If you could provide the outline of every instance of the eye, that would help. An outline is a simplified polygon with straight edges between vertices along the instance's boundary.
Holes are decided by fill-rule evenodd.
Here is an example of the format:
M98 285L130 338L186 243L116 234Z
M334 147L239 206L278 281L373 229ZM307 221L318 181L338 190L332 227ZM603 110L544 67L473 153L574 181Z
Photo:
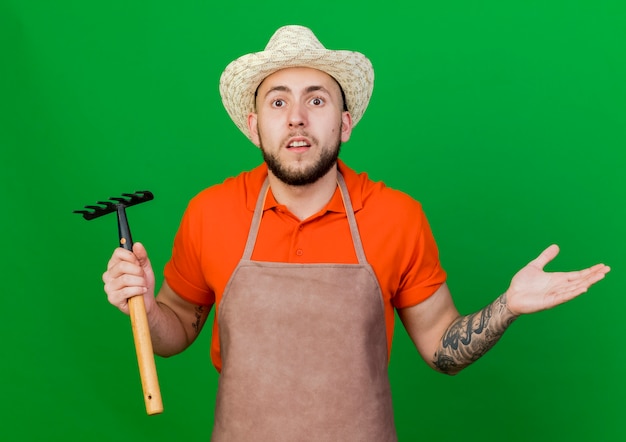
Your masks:
M284 100L280 99L276 99L272 101L272 107L279 108L284 106L285 104Z
M320 106L324 104L324 100L322 98L316 97L312 99L311 99L310 103L315 106Z

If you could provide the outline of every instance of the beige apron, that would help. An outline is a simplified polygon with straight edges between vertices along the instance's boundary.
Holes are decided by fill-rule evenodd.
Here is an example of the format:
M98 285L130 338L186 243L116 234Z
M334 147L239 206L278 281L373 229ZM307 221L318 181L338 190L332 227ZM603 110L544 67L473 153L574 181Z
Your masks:
M244 253L225 290L218 312L222 365L217 396L212 441L219 442L287 441L372 442L396 441L396 437L387 368L388 356L383 300L378 282L371 267L366 261L350 199L343 177L339 174L338 183L342 194L359 264L296 264L252 261L251 257L262 216L268 184L266 180L259 196Z

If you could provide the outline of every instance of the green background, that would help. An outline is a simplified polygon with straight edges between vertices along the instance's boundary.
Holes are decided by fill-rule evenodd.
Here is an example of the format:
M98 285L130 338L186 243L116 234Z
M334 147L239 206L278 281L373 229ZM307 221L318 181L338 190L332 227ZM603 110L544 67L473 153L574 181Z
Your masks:
M626 183L626 7L622 0L379 2L321 0L307 3L269 1L22 1L0 0L0 227L3 232L0 389L0 440L128 441L208 440L217 378L208 358L209 328L185 354L157 361L165 412L157 416L145 415L128 318L107 303L100 277L117 242L114 216L86 222L71 211L124 192L150 189L156 200L128 210L134 238L145 243L160 279L180 217L189 199L202 189L261 162L259 154L230 121L221 104L217 87L220 73L229 61L245 53L261 50L277 26L299 23L311 27L328 48L360 50L371 59L376 69L375 91L368 110L341 154L347 164L421 200L432 225L458 308L466 314L481 308L506 289L513 274L553 241L563 249L549 270L572 270L605 261L613 271L585 296L552 310L519 319L489 355L454 378L435 373L420 359L401 327L397 328L390 370L400 440L483 441L625 440L624 275Z

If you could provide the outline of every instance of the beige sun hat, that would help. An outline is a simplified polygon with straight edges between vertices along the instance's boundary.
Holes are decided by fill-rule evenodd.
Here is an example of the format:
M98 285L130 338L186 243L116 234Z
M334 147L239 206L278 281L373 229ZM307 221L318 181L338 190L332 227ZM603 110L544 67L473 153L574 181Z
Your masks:
M361 53L343 50L329 50L324 47L310 29L302 26L291 25L279 28L270 39L264 51L244 55L230 63L225 69L220 78L220 92L224 107L236 126L250 139L250 135L247 125L247 118L250 113L255 111L255 91L266 77L279 70L291 67L308 67L318 69L332 76L341 86L345 95L346 105L351 114L354 127L366 111L373 89L374 72L370 60Z

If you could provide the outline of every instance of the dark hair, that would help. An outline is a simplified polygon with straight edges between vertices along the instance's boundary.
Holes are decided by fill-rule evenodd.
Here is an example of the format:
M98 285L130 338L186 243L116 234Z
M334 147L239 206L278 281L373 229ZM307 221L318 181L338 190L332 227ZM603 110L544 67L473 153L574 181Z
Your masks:
M340 90L343 103L343 111L348 111L347 103L344 91L341 85L337 82L338 85Z

